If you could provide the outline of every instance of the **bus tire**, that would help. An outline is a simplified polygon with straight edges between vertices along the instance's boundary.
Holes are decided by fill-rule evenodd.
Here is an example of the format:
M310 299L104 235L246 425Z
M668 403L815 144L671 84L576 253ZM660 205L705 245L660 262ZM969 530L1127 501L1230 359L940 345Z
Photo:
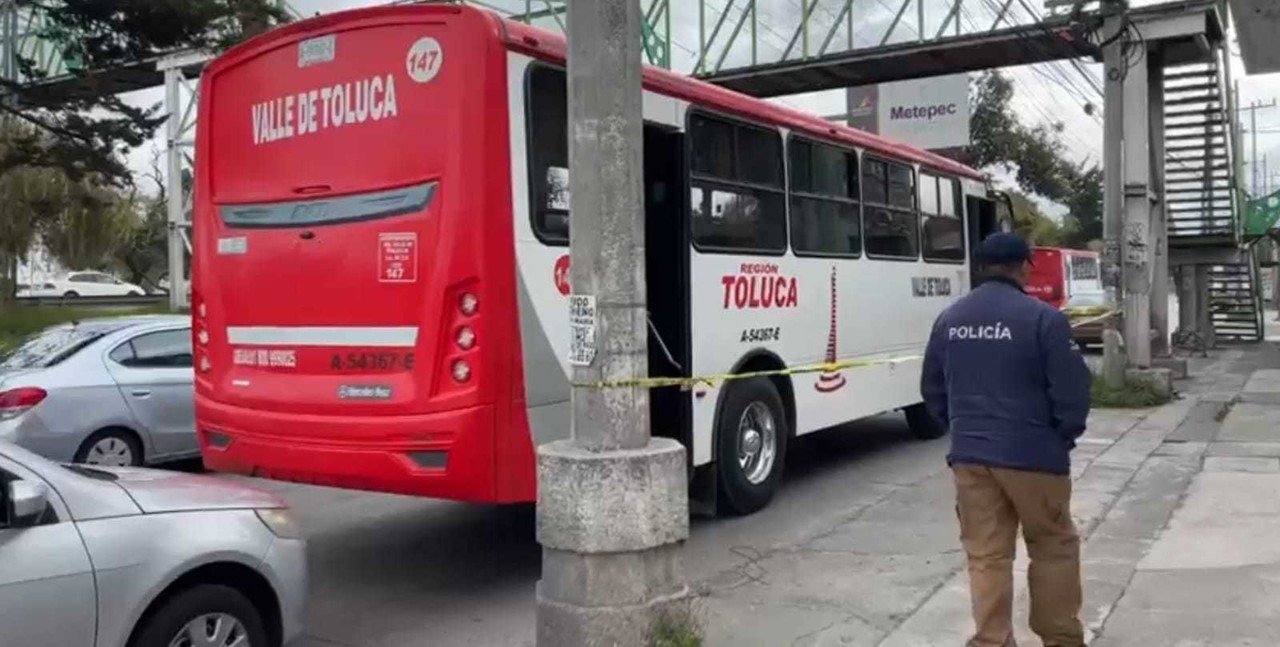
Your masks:
M769 378L759 377L730 383L725 393L716 428L716 456L719 495L729 513L746 516L770 504L782 478L787 444L789 434L786 411L777 389Z
M947 430L928 410L926 405L922 403L904 409L908 425L913 435L919 440L933 440L946 435Z

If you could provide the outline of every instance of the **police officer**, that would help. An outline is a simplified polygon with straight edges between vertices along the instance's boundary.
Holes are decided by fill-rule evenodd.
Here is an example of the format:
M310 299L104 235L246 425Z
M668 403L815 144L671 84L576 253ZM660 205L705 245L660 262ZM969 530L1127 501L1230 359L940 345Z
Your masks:
M1032 258L1030 247L1014 233L995 233L980 243L977 256L985 266L986 281L941 314L935 323L925 356L922 394L931 413L951 431L952 439L948 462L954 474L961 539L968 560L972 608L976 629L968 647L1003 647L1015 645L1012 626L1013 574L1017 529L1021 525L1030 561L1031 627L1047 647L1082 647L1080 543L1070 512L1070 452L1085 429L1090 403L1090 375L1064 314L1024 293Z

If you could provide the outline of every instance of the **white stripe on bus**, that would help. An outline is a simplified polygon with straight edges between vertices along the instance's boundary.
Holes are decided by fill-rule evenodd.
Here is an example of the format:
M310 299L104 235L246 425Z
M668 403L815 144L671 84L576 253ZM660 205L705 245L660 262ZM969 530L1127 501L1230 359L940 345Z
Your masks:
M379 347L412 347L416 345L418 334L418 327L227 327L228 342L235 345L272 346Z

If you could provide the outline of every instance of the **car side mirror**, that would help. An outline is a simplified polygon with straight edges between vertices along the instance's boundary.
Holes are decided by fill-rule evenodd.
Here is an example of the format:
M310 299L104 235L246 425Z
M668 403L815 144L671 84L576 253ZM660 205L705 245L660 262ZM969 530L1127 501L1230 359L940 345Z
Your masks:
M9 528L20 528L32 526L39 522L48 508L48 489L46 485L24 480L14 480L7 485L7 519Z

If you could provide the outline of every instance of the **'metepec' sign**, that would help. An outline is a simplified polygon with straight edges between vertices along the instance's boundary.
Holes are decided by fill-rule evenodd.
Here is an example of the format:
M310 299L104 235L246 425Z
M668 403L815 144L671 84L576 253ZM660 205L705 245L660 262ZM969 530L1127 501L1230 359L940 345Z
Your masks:
M967 146L970 142L970 116L968 96L969 78L967 73L852 88L848 90L849 125L925 149L943 149Z

